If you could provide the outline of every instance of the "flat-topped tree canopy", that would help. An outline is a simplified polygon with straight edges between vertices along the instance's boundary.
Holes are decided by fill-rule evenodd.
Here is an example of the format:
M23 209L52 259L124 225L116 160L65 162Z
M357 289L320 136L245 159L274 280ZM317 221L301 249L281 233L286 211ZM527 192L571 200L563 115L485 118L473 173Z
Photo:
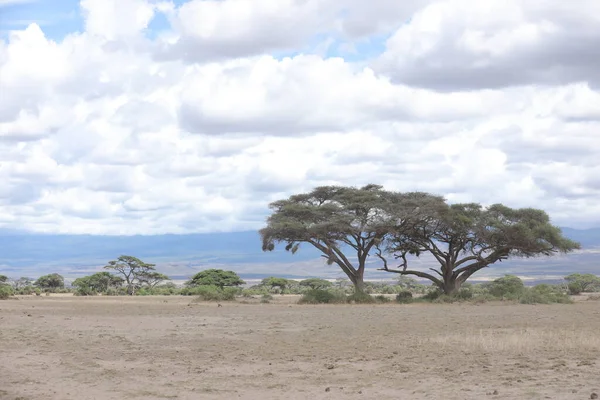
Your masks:
M362 291L364 286L364 272L367 259L375 250L375 246L391 233L402 230L426 214L425 210L445 205L442 197L419 192L404 193L387 191L378 185L371 184L360 188L340 186L320 186L308 193L292 195L288 199L276 201L269 205L273 212L267 219L267 226L260 230L263 251L272 251L277 243L285 243L287 251L294 253L298 250L301 243L307 243L318 249L329 265L336 264L350 279L358 291Z
M422 219L409 230L400 231L389 237L385 245L388 253L393 253L401 263L398 268L389 269L386 261L382 270L405 275L412 275L431 280L447 294L455 292L469 278L478 271L496 262L515 257L550 256L557 253L566 253L580 248L580 244L563 236L560 228L551 224L548 214L542 210L531 208L512 209L501 204L495 204L486 208L476 203L464 203L438 208L427 218ZM426 252L432 254L440 268L430 268L433 274L408 269L408 254L418 256Z

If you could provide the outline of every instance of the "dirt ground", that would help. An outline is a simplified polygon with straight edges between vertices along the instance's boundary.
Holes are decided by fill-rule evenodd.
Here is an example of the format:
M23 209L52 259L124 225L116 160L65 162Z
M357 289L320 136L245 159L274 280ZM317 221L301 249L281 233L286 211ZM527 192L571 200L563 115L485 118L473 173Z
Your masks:
M572 305L535 306L498 304L468 305L296 305L294 296L277 297L272 304L212 303L192 303L190 297L41 297L0 301L0 399L64 399L287 399L589 399L600 393L600 301L582 301Z

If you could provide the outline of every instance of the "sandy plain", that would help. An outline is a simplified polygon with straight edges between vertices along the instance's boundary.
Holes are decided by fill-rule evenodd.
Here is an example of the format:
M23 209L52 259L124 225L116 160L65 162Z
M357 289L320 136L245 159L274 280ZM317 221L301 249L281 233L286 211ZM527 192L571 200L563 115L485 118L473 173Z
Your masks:
M589 399L600 393L600 301L580 301L572 305L459 304L363 305L296 305L296 296L276 296L272 304L246 303L196 303L189 297L122 297L23 296L17 300L0 301L0 399L20 400L63 399L287 399Z

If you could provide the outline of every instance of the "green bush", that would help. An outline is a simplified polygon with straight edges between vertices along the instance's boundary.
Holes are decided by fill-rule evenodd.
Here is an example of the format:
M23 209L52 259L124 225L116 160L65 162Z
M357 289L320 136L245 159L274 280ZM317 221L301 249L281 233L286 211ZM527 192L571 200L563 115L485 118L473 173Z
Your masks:
M391 302L391 299L383 295L378 295L374 297L374 300L378 303L387 303Z
M578 295L582 293L583 292L583 288L581 284L578 282L573 282L568 284L568 288L569 294L574 295Z
M18 290L17 293L23 295L30 295L35 293L35 289L33 286L29 285L30 286L26 286Z
M570 304L572 301L567 294L563 293L559 288L545 284L541 284L530 288L525 288L519 296L519 302L522 304L544 304L557 303Z
M439 288L435 288L431 290L430 290L423 296L422 297L423 300L431 301L435 300L440 297L443 293L442 292Z
M407 303L411 303L413 300L413 294L409 291L400 291L396 296L396 302L405 304Z
M525 289L525 286L522 280L516 276L512 275L507 275L503 277L496 279L492 282L486 285L488 290L491 295L500 299L515 300L519 298L521 294Z
M4 300L8 299L13 296L14 296L14 291L12 287L8 285L0 285L0 300Z
M347 297L347 302L351 303L353 302L359 304L372 304L376 302L377 300L369 294L365 292L355 292Z
M262 287L260 288L254 288L242 289L241 294L244 297L249 298L255 296L270 295L270 294L267 288Z
M439 304L444 303L453 303L461 300L457 295L453 295L441 294L439 296L432 300L430 301L433 303Z
M74 296L92 296L97 295L96 291L89 287L83 286L76 288L74 292L73 291Z
M235 300L235 297L238 292L238 288L228 287L220 288L216 286L210 285L203 285L190 288L190 295L197 295L199 300L204 301L230 301Z
M261 297L261 301L265 301L263 300L269 301L273 300L273 296L270 294L263 294Z
M468 300L473 298L474 296L473 290L469 287L462 287L458 292L453 295L455 297L459 300Z
M326 290L318 289L311 289L304 293L298 302L298 304L323 304L342 303L346 302L346 298L344 294L336 292Z

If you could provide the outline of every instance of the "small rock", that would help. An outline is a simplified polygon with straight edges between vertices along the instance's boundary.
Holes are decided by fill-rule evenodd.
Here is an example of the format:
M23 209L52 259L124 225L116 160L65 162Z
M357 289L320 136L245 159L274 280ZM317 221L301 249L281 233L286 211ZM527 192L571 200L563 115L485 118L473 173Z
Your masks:
M328 364L327 363L326 368L330 370L335 368L336 367L332 364Z
M325 392L330 392L331 388L330 390L330 387L327 387L325 390Z
M494 395L498 395L499 394L498 390L495 390L491 393Z
M598 399L598 394L594 392L590 395L590 399Z
M362 394L362 391L358 391L358 394Z

